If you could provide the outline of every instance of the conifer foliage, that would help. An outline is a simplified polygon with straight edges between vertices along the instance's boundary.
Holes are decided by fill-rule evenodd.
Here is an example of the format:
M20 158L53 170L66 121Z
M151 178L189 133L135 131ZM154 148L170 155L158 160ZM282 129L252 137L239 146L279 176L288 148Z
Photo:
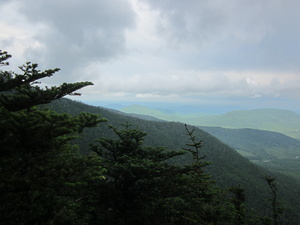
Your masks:
M40 79L51 76L60 69L52 69L41 72L37 68L37 64L27 63L20 67L22 73L18 74L8 71L0 71L0 129L1 133L0 142L0 215L2 224L51 224L80 223L76 215L79 215L81 200L86 197L81 192L88 183L94 180L102 179L102 169L100 165L99 157L94 155L82 156L77 152L76 147L71 145L70 141L85 128L92 127L103 121L98 115L83 113L75 117L65 114L59 114L47 109L42 109L37 105L48 103L53 100L58 99L92 83L88 82L82 82L71 84L65 83L58 87L42 88L38 86ZM0 51L0 66L8 65L7 61L11 56L6 52Z
M179 168L165 161L171 158L183 154L183 152L167 151L163 148L159 147L155 148L147 146L143 146L143 140L146 134L138 129L131 128L129 124L125 124L123 129L111 128L119 139L109 139L101 138L96 141L101 145L99 146L93 144L92 149L103 158L104 167L107 168L107 181L102 187L107 195L101 202L105 204L106 208L109 212L103 219L104 224L163 224L164 216L160 213L165 211L162 207L164 203L163 199L169 191L167 186L170 185L169 178L175 175Z
M170 151L161 147L151 147L143 145L143 141L146 134L138 129L132 127L128 124L124 124L122 129L111 127L117 137L116 139L104 138L97 139L98 145L92 145L92 150L102 157L104 166L107 170L107 181L101 184L100 192L101 204L103 204L102 211L100 220L102 224L126 225L133 224L157 225L180 224L186 225L199 224L231 224L231 218L227 217L222 213L229 212L222 200L222 194L213 184L208 175L202 168L209 164L201 161L201 157L196 157L194 162L190 164L181 166L170 163L170 159L190 152L199 151L200 145L196 142L192 132L188 133L194 142L188 145L188 150L176 151ZM195 150L189 148L194 146Z

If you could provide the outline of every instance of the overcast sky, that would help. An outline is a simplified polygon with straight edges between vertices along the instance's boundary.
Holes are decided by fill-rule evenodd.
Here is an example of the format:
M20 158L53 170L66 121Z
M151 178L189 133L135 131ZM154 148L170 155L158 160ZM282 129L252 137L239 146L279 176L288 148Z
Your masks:
M231 106L235 109L271 107L289 109L300 112L300 0L151 0L0 0L0 49L5 50L13 55L10 68L16 67L27 61L39 63L40 69L61 68L60 72L52 78L44 80L47 85L57 85L63 82L92 81L95 85L81 90L82 95L78 100L95 104L103 102L175 102L194 105L216 105Z

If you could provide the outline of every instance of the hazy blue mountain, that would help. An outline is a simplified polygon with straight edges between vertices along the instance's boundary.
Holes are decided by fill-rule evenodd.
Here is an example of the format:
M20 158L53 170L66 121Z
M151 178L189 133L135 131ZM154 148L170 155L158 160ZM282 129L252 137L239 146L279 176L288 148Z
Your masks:
M185 114L177 112L173 110L159 109L154 109L143 106L137 105L130 105L119 110L125 113L131 114L135 114L136 116L141 115L145 115L157 118L163 120L167 121L180 122L187 122L188 120L192 120L195 118L206 115L206 114L201 113Z
M108 104L104 106L104 107L112 109L119 110L125 107L124 105L115 103L110 103L112 104Z
M157 119L156 117L144 115L131 113L128 113L127 115L141 119L145 120L154 121L164 121L166 120Z
M249 110L233 111L225 114L214 116L208 116L200 117L193 121L193 124L197 124L200 126L219 126L225 128L249 128L265 130L274 131L282 133L295 138L300 138L300 115L291 111L279 109L257 109L253 110Z
M247 110L233 111L228 113L217 115L205 115L200 112L197 114L185 114L179 113L167 114L160 111L148 108L135 105L127 107L121 109L122 112L139 114L151 116L161 119L169 121L175 121L182 122L198 126L214 126L226 128L249 128L272 131L278 132L295 138L300 139L300 115L294 112L286 110L278 109L263 109Z
M155 109L165 113L173 113L192 114L200 112L203 114L211 115L214 114L220 114L235 110L236 110L236 107L232 106L224 105L210 105L204 104L198 105L186 103L179 103L175 102L171 103L159 102L128 102L124 101L120 102L107 102L91 101L86 103L95 106L103 106L109 108L117 109L119 110L123 108L132 106L133 105L138 105L152 109Z

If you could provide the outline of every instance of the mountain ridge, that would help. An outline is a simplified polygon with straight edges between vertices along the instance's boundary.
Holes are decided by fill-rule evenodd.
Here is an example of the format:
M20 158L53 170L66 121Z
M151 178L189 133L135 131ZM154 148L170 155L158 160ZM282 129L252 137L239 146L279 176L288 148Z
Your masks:
M212 126L226 128L250 128L255 129L272 131L279 132L294 138L300 139L300 114L289 110L268 108L262 109L244 110L240 110L232 111L227 113L215 115L205 115L200 113L192 114L182 114L178 113L168 114L162 113L161 111L155 110L145 107L142 108L143 110L136 105L133 107L129 106L122 109L120 111L127 113L141 114L155 117L158 119L181 122L191 124L197 126Z

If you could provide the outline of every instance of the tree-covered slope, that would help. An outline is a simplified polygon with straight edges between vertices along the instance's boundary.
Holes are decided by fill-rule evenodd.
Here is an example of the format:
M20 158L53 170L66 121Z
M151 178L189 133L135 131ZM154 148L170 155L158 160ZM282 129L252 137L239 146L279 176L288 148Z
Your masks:
M231 129L216 127L200 127L204 130L230 146L236 150L241 154L249 159L253 162L265 168L283 173L288 175L292 175L300 180L300 141L280 133L275 132L252 129Z
M203 140L203 147L200 154L207 155L206 160L210 161L214 164L207 167L207 171L211 174L213 178L220 186L225 187L236 186L240 185L246 189L247 203L251 209L252 207L254 212L265 216L270 210L270 205L268 201L270 196L268 187L263 177L268 175L275 176L278 182L279 198L284 203L287 208L285 215L290 224L296 224L300 222L298 213L300 210L300 201L299 184L294 180L288 177L278 174L272 173L255 165L232 149L214 137L202 130L195 128L195 134L198 138ZM50 104L51 108L59 112L64 112L72 114L77 114L81 112L86 112L100 114L108 120L107 125L119 126L127 122L137 127L148 134L145 140L145 144L153 146L165 146L169 149L175 150L182 149L188 141L183 123L152 121L148 121L129 116L123 113L99 107L95 107L66 99L61 99ZM113 133L102 123L99 127L90 129L83 133L77 142L81 145L85 145L97 138L102 137L112 137ZM176 163L186 163L192 158L186 156L177 158Z

